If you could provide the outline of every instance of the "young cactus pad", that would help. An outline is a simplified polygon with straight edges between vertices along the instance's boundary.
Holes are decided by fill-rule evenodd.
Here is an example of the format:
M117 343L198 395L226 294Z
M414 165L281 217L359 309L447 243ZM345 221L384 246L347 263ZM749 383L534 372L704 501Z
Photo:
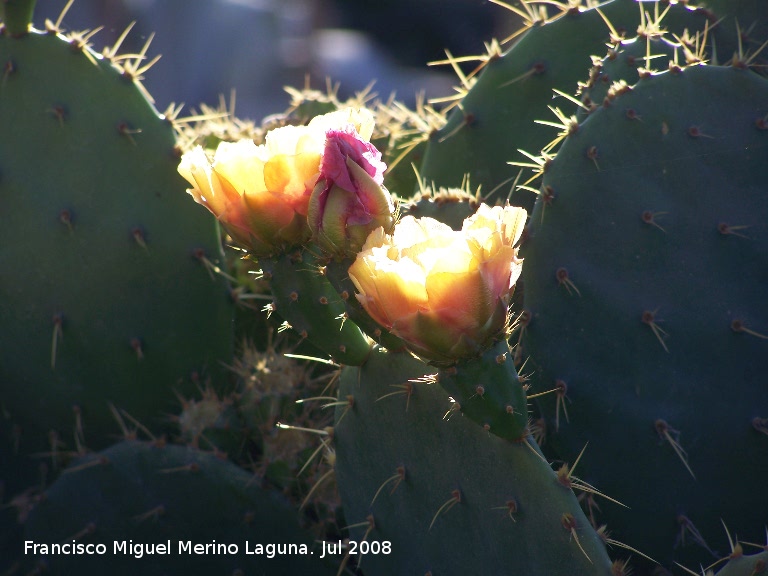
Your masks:
M177 173L178 156L172 122L158 115L136 78L138 62L95 54L79 38L34 30L20 37L0 35L0 61L4 70L0 88L0 197L5 208L0 214L0 326L0 397L20 437L3 439L2 450L9 450L12 442L24 453L59 448L84 443L92 448L106 445L119 430L109 409L110 402L147 425L160 423L177 404L174 390L195 389L190 381L222 372L221 363L230 361L232 346L232 308L225 283L212 273L210 261L219 258L220 246L214 221L186 198L184 182Z
M273 309L291 325L301 337L305 338L336 361L344 364L361 365L370 353L371 346L357 325L346 319L346 310L344 302L325 275L323 261L308 248L272 258L259 258L264 276L269 279L274 298Z

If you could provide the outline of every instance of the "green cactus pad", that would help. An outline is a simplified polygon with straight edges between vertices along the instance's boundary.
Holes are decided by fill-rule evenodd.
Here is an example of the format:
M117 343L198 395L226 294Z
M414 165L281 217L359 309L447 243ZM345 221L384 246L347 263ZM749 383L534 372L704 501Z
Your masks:
M72 448L76 434L90 447L106 446L118 429L107 404L113 403L148 425L160 424L175 405L174 387L193 389L192 380L217 375L232 353L232 307L225 284L206 269L205 263L220 256L220 246L214 221L185 197L185 185L176 172L178 157L172 124L158 115L124 64L122 69L81 45L81 40L33 31L20 38L0 37L0 58L5 70L0 89L0 197L5 208L0 216L1 324L0 370L3 410L21 427L21 451L49 449L49 431L56 430L60 441Z
M527 428L528 414L525 391L514 367L514 360L506 341L500 341L476 359L460 362L450 368L441 369L438 373L437 380L441 387L455 400L462 414L495 435L513 442L521 441L529 433Z
M376 348L365 366L343 368L338 397L354 399L350 404L337 407L334 440L336 451L336 476L352 540L391 544L390 553L356 557L366 575L418 574L463 575L471 574L590 575L611 575L611 565L602 542L582 512L574 494L552 470L530 438L514 443L496 437L457 412L452 412L449 398L439 386L423 381L430 368L405 353L389 353Z
M582 122L586 115L603 105L610 105L611 101L638 82L642 76L658 71L672 70L695 62L700 55L703 59L704 55L694 54L695 48L692 42L682 42L670 35L660 33L652 36L637 36L616 42L609 47L608 54L601 59L595 58L587 80L579 85L579 95L582 105L577 112L577 119ZM691 62L685 61L687 52Z
M459 186L469 174L471 187L482 186L483 195L492 194L489 201L506 200L520 169L509 162L527 162L518 149L537 155L553 138L552 130L535 122L551 118L548 106L560 106L568 117L573 104L565 100L553 101L553 89L572 94L589 69L592 55L603 53L612 33L603 19L603 14L617 31L636 30L639 23L638 3L630 0L614 0L600 4L601 13L594 9L563 7L563 12L543 22L534 23L506 53L491 56L481 74L462 100L461 105L452 111L445 126L431 135L421 169L421 177L440 186ZM703 28L704 16L691 14L681 5L673 5L670 12L681 15L681 25L671 28L681 33L684 26L693 28L696 22ZM523 191L513 194L511 203L531 209L535 197Z
M543 193L530 220L530 235L523 247L525 303L530 319L523 339L535 393L557 388L558 392L537 400L549 432L546 445L563 458L572 460L589 441L582 468L585 479L632 507L632 515L615 507L599 516L620 540L632 542L659 561L707 565L727 548L720 519L745 540L758 541L768 520L768 496L765 492L768 408L764 374L768 373L768 308L764 294L768 280L768 186L764 173L768 160L768 80L746 70L703 65L646 77L609 105L594 112L565 142L543 177Z

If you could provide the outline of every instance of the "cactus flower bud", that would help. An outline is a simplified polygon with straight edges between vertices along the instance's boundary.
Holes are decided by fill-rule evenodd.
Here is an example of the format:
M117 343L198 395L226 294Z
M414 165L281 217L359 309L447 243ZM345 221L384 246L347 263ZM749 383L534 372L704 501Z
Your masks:
M356 296L370 316L406 342L412 351L423 358L438 363L449 363L479 355L503 333L507 322L507 307L523 265L516 247L527 217L526 211L520 208L481 205L476 214L465 220L461 231L455 231L446 225L430 218L415 219L409 216L397 223L392 234L387 234L380 228L371 233L349 270L349 276L359 292Z
M381 161L381 153L361 136L351 124L344 129L328 131L320 171L320 178L312 193L309 206L308 221L315 242L325 251L338 256L353 256L357 254L371 231L382 226L386 232L391 232L394 222L394 207L391 196L383 186L383 173L387 166Z
M309 199L321 173L321 162L326 143L326 133L335 130L361 130L370 137L373 123L372 117L353 109L345 109L314 118L307 126L287 126L274 129L267 133L264 144L256 146L249 138L234 143L220 142L212 162L202 148L198 147L183 155L178 171L193 186L188 191L196 201L210 210L223 225L236 242L256 256L272 255L291 245L298 245L307 241L311 235L307 222Z

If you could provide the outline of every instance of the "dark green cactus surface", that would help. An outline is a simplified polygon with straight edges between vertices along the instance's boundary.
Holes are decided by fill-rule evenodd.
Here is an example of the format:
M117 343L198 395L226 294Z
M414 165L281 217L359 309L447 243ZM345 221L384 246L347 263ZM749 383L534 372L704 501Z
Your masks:
M750 71L729 67L697 66L650 76L593 113L566 141L545 173L540 197L530 221L530 235L523 248L525 303L530 319L523 338L534 392L558 390L537 400L537 408L547 427L546 448L568 461L590 442L583 459L583 478L633 509L605 508L598 516L620 540L632 543L665 565L691 558L703 564L728 550L720 519L743 539L758 542L768 521L768 428L768 392L765 376L768 371L768 184L764 175L768 160L768 81Z
M107 553L62 555L31 553L25 555L25 570L36 568L53 575L90 574L134 575L195 574L310 574L315 575L336 574L336 569L319 558L322 551L309 534L299 527L297 511L275 491L263 489L258 478L227 461L210 454L183 447L126 440L102 452L77 459L44 494L44 498L30 515L25 527L25 541L35 543L54 543L105 544ZM294 552L269 557L266 547L258 554L258 546L279 542ZM171 544L163 551L138 557L136 544L149 546ZM203 553L196 553L189 545L202 545Z
M749 61L765 75L768 60L767 55L761 47L768 36L768 12L764 0L700 0L697 4L711 13L711 21L717 24L716 32L718 37L717 59L719 63L729 63Z
M36 0L4 0L0 5L0 19L4 24L7 33L13 36L21 36L26 34L29 29L32 18Z

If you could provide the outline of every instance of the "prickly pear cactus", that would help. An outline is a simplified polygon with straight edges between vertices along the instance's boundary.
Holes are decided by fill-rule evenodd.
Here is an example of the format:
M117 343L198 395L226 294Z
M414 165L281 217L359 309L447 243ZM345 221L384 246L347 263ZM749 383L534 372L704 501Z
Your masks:
M460 230L465 219L474 213L481 200L479 191L473 194L466 189L454 188L439 188L435 190L432 186L426 187L402 206L402 216L410 215L418 218L426 216L447 224L456 230Z
M726 564L717 572L717 576L763 576L768 574L768 551L764 551L760 553L748 555L740 555L730 558Z
M373 101L366 91L342 105L333 92L293 91L289 110L259 124L208 117L206 130L185 123L178 146L171 122L157 114L140 88L147 50L121 59L113 46L100 55L88 49L89 33L66 37L50 22L45 33L29 30L30 1L0 3L7 25L0 39L0 196L9 208L0 218L0 285L2 334L1 377L0 468L15 473L0 490L0 523L14 511L25 527L0 536L0 558L32 542L173 544L175 554L154 554L148 574L176 571L395 574L647 575L699 564L724 576L765 573L765 552L743 553L762 537L768 503L764 495L768 410L764 388L768 254L765 244L768 81L747 69L762 64L761 14L754 0L708 3L709 11L687 2L525 1L510 7L527 21L506 53L493 41L446 110ZM217 280L218 237L208 216L183 193L188 186L193 199L212 212L247 256L231 274L240 284L231 296L245 309L271 289L273 317L245 336L242 356L232 361L227 286ZM12 570L135 574L137 547L125 549L85 561L32 550ZM532 205L530 166L544 179L519 259L518 246L527 215L524 210L488 205L514 194L513 203ZM244 553L247 544L296 543L298 552L272 560ZM179 446L131 441L134 426L147 434L173 422ZM295 338L323 357L314 371L279 353L297 351ZM179 541L226 548L202 558L179 549ZM268 326L277 317L292 327L275 350ZM629 560L610 561L605 546L628 548ZM215 370L226 362L234 374L225 388ZM127 440L96 454L119 428ZM268 351L258 355L248 342L267 339ZM63 459L75 461L49 486ZM31 466L27 454L33 449L47 456ZM734 544L722 522L746 540ZM333 566L320 562L326 546Z
M319 558L322 552L309 534L300 528L296 510L276 492L261 488L259 479L224 459L188 448L147 442L125 441L102 452L89 455L75 461L47 491L26 522L24 539L29 542L50 545L54 543L81 545L95 551L104 544L104 554L52 554L39 547L25 554L25 570L44 570L50 574L135 574L137 569L146 574L190 573L249 574L335 574L337 569ZM268 543L282 545L286 551L269 557Z
M528 17L525 27L512 47L503 53L498 43L490 46L488 54L478 59L484 62L480 77L465 80L460 105L453 109L445 126L431 134L421 169L421 177L440 186L460 186L468 174L472 187L482 186L483 194L502 201L510 195L520 168L509 163L529 162L518 150L538 153L551 139L551 130L535 122L551 118L548 108L552 106L553 89L571 95L591 63L590 55L603 53L605 43L618 33L637 29L640 11L637 2L630 0L614 0L600 4L600 12L594 8L596 3L571 2L551 16L541 17L539 3L523 2ZM687 10L682 5L672 5L666 22L681 34L686 26L695 29L703 26L704 16ZM518 189L512 197L512 203L531 209L535 196ZM568 130L568 112L560 118L564 130ZM569 110L571 106L566 100L563 110Z
M523 338L535 391L556 390L536 402L547 427L546 446L565 459L573 459L589 441L582 468L585 479L633 509L610 508L597 515L621 540L644 544L644 551L666 565L691 558L715 558L727 548L720 522L721 518L743 538L756 542L763 534L768 503L763 486L766 475L768 398L765 386L768 311L762 292L768 283L768 189L763 175L768 156L768 81L750 71L732 67L696 66L648 75L589 116L567 139L546 171L523 254L528 321Z
M118 430L109 408L111 403L148 425L157 425L176 404L174 390L194 389L194 383L221 376L221 363L230 360L232 345L232 311L225 284L211 272L212 262L219 258L220 246L214 221L185 199L183 182L176 170L179 156L171 120L158 114L140 84L145 62L144 51L134 58L117 59L117 45L99 55L87 46L87 34L65 36L51 23L48 30L15 35L6 29L0 38L0 60L3 70L0 94L0 194L7 209L0 214L0 264L4 270L0 283L0 325L0 386L3 410L18 433L15 449L23 452L105 446ZM13 439L3 438L2 450L9 450Z

